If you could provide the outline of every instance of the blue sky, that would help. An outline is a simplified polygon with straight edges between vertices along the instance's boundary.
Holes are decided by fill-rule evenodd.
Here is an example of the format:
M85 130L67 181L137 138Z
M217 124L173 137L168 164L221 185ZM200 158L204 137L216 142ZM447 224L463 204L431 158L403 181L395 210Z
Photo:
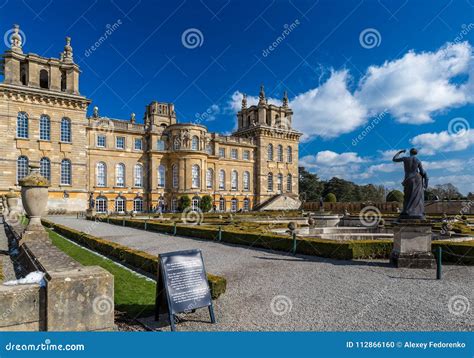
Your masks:
M290 105L294 110L294 126L305 134L300 149L300 162L324 179L337 176L360 183L382 184L392 188L400 188L402 168L391 163L390 157L395 149L420 148L420 157L426 165L432 184L451 182L464 192L473 191L474 167L472 118L474 98L474 0L442 1L327 1L209 1L118 1L0 0L1 31L7 32L13 23L19 23L26 39L24 51L56 58L63 48L65 35L71 36L75 62L81 66L80 91L96 104L104 116L127 119L132 111L141 119L146 104L153 100L174 102L180 122L200 121L212 131L231 133L235 126L235 110L239 108L242 93L257 97L260 84L264 82L267 96L277 102L285 89L289 91ZM103 41L99 40L112 25L114 30ZM186 31L192 36L182 40ZM196 33L197 45L191 41Z

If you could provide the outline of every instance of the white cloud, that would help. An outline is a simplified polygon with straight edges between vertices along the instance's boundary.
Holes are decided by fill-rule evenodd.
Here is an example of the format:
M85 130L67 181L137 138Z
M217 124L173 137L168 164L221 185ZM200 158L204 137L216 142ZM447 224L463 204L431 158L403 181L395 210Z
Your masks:
M467 195L468 192L474 192L474 188L473 184L474 180L474 175L468 174L463 175L457 175L439 176L431 177L429 183L430 187L439 184L443 184L450 183L457 187L463 194Z
M353 152L338 153L331 151L327 150L318 152L315 156L306 156L301 159L302 161L303 159L307 162L311 162L317 165L327 166L331 167L332 166L338 166L345 165L351 163L362 163L366 161L363 158L359 157L357 153Z
M229 104L230 107L235 113L241 110L241 104L243 96L243 93L239 91L235 91L232 95ZM247 107L258 104L259 98L258 96L251 96L247 95ZM269 104L273 104L277 106L281 106L283 102L279 99L274 98L270 97L266 97L266 100L267 98Z
M416 136L410 140L413 145L419 147L421 153L425 155L433 155L439 152L445 152L462 151L474 144L474 130L469 129L452 134L447 131L443 131L438 133L424 133Z
M393 61L387 61L381 66L370 66L365 75L361 80L355 96L368 110L371 115L387 109L399 122L415 124L432 122L432 114L450 108L466 104L469 96L466 85L452 83L453 78L460 75L467 74L472 61L472 48L468 42L456 44L448 44L435 52L429 52L417 53L410 51L401 58Z
M390 161L392 160L394 155L399 151L397 150L389 150L381 151L383 150L378 150L379 153L381 158L379 159L386 161Z
M423 168L428 171L431 170L440 170L438 169L444 170L450 172L458 172L463 170L466 164L466 162L461 160L455 159L448 159L450 160L430 161L422 161Z

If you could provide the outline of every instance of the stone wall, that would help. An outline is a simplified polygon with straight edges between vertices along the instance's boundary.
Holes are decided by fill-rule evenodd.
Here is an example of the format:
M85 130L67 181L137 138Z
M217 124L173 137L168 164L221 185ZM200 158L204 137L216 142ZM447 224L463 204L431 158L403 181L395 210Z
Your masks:
M324 202L323 205L325 211L330 211L336 213L343 213L347 210L349 213L357 213L365 207L369 206L373 206L379 209L383 213L393 213L397 212L397 208L401 208L401 204L394 202L373 203L353 202L338 202L334 203ZM321 210L319 202L307 202L304 205L304 210L317 211Z

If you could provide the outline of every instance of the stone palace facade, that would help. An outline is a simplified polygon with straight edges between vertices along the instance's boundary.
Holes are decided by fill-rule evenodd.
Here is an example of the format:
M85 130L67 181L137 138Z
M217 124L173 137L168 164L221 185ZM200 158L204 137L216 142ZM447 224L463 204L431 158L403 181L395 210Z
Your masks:
M298 145L301 134L291 127L292 113L285 93L281 107L266 102L263 85L260 90L258 105L247 106L246 95L242 101L242 109L237 113L238 127L231 137L209 132L202 124L178 122L173 104L155 101L146 106L142 124L137 122L133 113L129 119L114 119L99 115L98 107L94 107L92 116L88 117L86 112L92 101L79 93L80 68L74 61L70 38L66 38L66 44L59 59L42 57L32 53L24 54L19 29L16 25L10 38L11 46L3 55L2 66L3 81L0 85L0 194L12 189L19 192L18 180L27 175L30 163L40 164L42 175L48 178L51 183L48 206L50 210L84 211L89 206L89 198L93 196L97 212L141 212L161 207L167 211L176 211L179 197L187 194L192 200L193 206L197 206L202 195L211 195L216 211L228 211L288 208L298 208Z

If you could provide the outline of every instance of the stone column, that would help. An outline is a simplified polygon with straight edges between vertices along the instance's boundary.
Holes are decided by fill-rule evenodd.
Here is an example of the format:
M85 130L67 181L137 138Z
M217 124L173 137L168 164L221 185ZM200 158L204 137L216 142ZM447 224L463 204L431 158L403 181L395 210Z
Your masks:
M29 219L29 222L25 232L39 232L44 233L45 231L41 223L41 217L46 210L47 206L49 181L39 173L40 168L39 165L30 165L30 174L19 181L21 188L21 195L23 206Z
M391 263L397 267L414 268L434 268L436 265L434 256L431 250L432 235L431 224L425 220L406 220L401 219L393 224L394 238L394 244L390 259Z

